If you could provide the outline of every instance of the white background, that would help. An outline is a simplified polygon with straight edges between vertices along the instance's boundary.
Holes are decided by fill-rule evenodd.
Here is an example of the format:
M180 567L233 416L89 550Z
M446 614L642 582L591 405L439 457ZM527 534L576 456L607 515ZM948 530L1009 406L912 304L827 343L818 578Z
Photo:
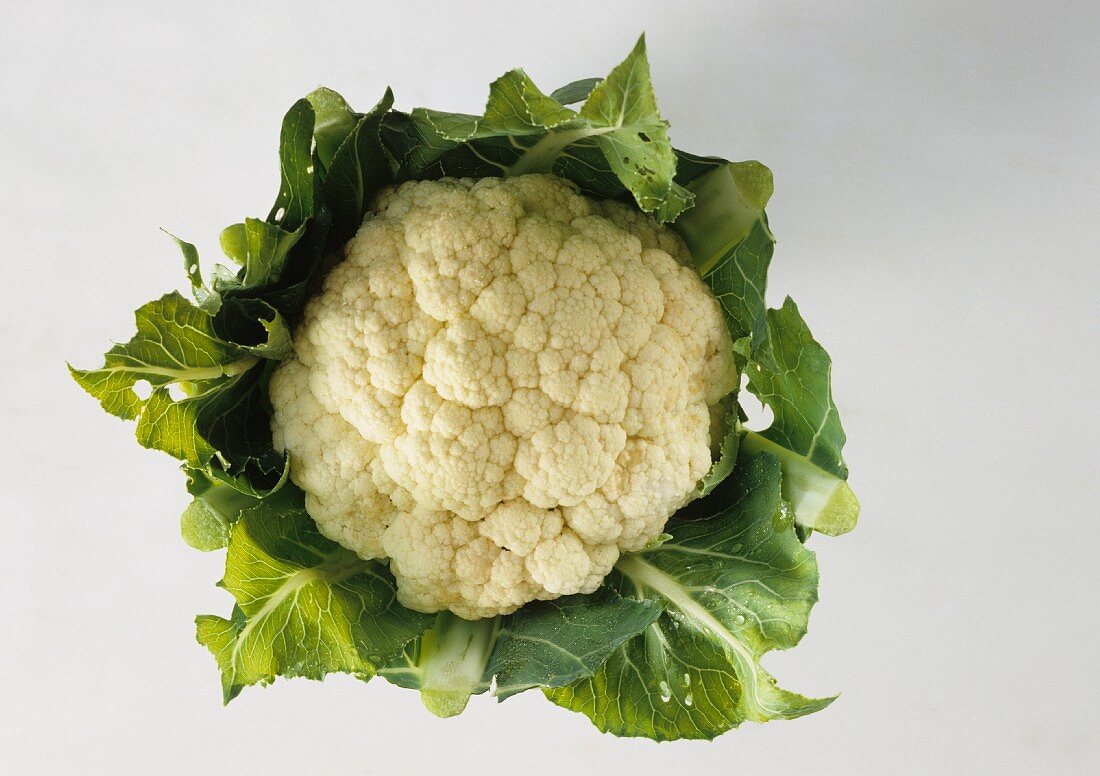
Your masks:
M1100 290L1100 109L1096 3L692 3L298 3L257 6L192 3L4 3L0 26L0 340L5 368L0 379L0 773L563 773L1080 774L1096 759L1097 541ZM790 292L834 359L835 392L850 439L846 452L863 509L859 531L841 539L813 538L822 568L821 600L802 645L764 661L786 687L809 694L844 693L828 711L798 721L745 726L713 743L656 744L601 736L584 719L529 694L499 706L482 697L460 718L440 722L421 709L415 694L340 677L250 690L222 709L214 662L192 637L195 612L229 612L230 598L215 587L221 559L185 547L175 519L187 500L173 461L134 444L133 429L103 413L65 374L64 360L94 366L110 340L130 337L133 308L182 282L181 260L159 225L195 242L213 259L221 226L266 211L277 189L276 141L280 117L293 100L323 82L365 109L391 84L400 105L478 111L493 77L520 65L545 89L610 69L646 29L657 93L679 147L770 164L777 184L770 215L779 243L770 280L771 303Z

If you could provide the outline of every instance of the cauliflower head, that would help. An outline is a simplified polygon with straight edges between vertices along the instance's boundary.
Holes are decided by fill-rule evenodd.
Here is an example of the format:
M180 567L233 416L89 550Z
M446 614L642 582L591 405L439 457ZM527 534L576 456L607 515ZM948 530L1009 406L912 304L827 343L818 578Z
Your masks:
M306 507L324 534L365 558L389 558L403 605L426 612L448 609L468 620L511 612L527 602L595 590L622 552L636 551L660 534L668 518L690 499L710 464L723 400L738 383L732 347L718 302L696 274L680 237L625 204L590 200L565 181L547 174L516 177L409 182L380 192L361 228L308 304L294 338L295 355L276 369L270 384L275 444L291 454L293 481L306 492Z

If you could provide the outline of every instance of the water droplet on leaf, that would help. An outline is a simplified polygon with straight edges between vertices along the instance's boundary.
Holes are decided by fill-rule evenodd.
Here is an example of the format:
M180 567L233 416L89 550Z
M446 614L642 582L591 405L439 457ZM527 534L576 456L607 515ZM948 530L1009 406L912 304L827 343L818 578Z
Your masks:
M666 703L670 701L672 696L671 688L667 682L662 680L659 684L659 688L661 700Z

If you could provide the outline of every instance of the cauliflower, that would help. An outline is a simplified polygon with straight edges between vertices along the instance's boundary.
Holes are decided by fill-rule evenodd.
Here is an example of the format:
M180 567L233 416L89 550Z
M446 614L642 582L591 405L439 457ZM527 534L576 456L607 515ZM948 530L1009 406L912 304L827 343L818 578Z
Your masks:
M511 612L529 601L595 590L622 552L638 551L661 532L668 518L689 500L711 463L713 417L719 404L737 385L732 346L718 302L699 278L679 237L625 204L587 199L571 184L549 174L513 177L409 182L380 192L363 224L306 308L294 338L295 355L276 369L270 384L275 445L291 454L293 481L306 492L306 507L324 534L365 558L389 558L403 605L426 612L447 609L468 620Z

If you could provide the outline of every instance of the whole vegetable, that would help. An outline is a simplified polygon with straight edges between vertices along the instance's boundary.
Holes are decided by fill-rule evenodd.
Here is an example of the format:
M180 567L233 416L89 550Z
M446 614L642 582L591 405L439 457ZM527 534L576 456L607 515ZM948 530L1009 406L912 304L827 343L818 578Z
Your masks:
M758 163L695 156L673 149L653 98L643 40L607 78L577 81L546 95L519 69L493 82L484 116L394 110L389 90L372 111L356 114L337 93L321 88L290 108L280 136L281 189L269 216L232 225L221 234L222 249L240 269L215 268L205 280L194 247L179 240L195 302L175 292L138 309L136 337L109 350L103 368L71 373L112 414L137 421L138 440L181 459L193 500L181 519L184 538L200 550L228 548L223 586L237 599L231 617L199 616L197 636L219 662L226 702L247 685L340 671L419 689L427 707L443 717L461 712L471 695L491 689L499 699L539 686L554 703L584 712L603 731L658 739L711 738L744 721L797 717L829 704L782 690L758 663L765 652L797 644L816 598L817 566L805 542L813 531L835 535L854 528L858 508L840 452L845 439L830 391L830 362L791 301L769 310L763 296L774 240L763 210L772 192L771 172ZM748 431L739 402L741 379L775 416L763 432Z

